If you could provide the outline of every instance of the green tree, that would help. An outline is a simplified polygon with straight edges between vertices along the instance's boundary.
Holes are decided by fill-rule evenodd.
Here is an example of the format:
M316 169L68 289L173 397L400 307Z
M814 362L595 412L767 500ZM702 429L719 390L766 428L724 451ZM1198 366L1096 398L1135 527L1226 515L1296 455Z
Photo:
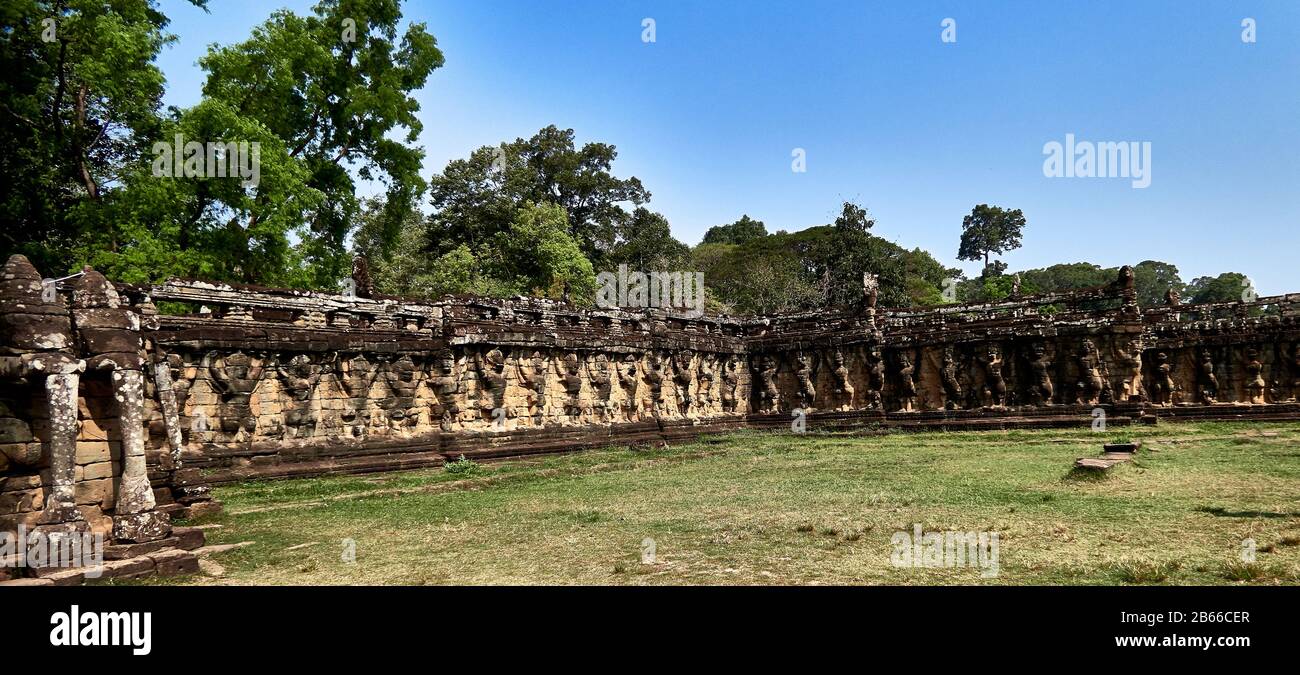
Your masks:
M1196 303L1231 302L1243 300L1243 294L1251 284L1244 274L1233 272L1226 272L1213 277L1206 276L1196 278L1186 287L1191 297L1189 302Z
M1138 297L1139 306L1148 307L1157 306L1165 304L1165 295L1171 288L1181 295L1185 290L1185 286L1180 277L1178 269L1175 265L1159 261L1147 260L1141 262L1134 266L1134 282Z
M703 244L743 244L753 239L759 238L767 235L766 227L762 221L752 219L747 215L743 215L740 219L730 224L711 227L705 234L702 241Z
M982 259L986 268L989 264L989 256L993 253L1000 254L1020 247L1023 228L1026 222L1021 209L1009 210L985 204L979 204L963 220L962 226L963 230L959 247L958 258L962 260L978 261Z
M435 210L432 219L438 245L449 248L464 243L474 250L508 228L525 203L552 203L564 209L568 217L568 231L588 259L599 265L616 244L620 227L630 217L623 204L643 205L651 197L637 178L618 179L610 172L617 153L613 145L592 142L577 148L573 129L562 130L551 124L528 139L519 138L496 147L485 146L473 151L468 158L450 162L441 174L435 175L430 183L431 202Z
M254 190L244 186L238 176L207 178L179 178L156 176L151 162L139 162L124 178L122 192L106 212L113 225L82 239L76 256L118 280L141 283L172 276L303 286L302 279L291 276L302 268L289 234L301 230L301 218L321 201L322 193L307 186L308 170L291 158L282 140L254 120L244 117L222 102L207 99L163 127L164 133L189 139L239 139L258 144L259 182ZM103 245L105 236L120 242L115 248Z
M163 121L151 156L139 159L123 173L121 193L106 211L105 225L79 241L79 256L121 279L144 280L176 275L299 287L332 288L350 269L345 240L362 214L355 179L378 181L388 186L384 216L397 219L426 186L418 176L423 152L410 144L421 130L414 93L444 58L422 24L410 24L399 37L400 7L398 0L324 0L305 17L281 9L254 30L250 38L233 46L212 47L199 63L207 73L202 102ZM158 164L178 133L185 142L214 143L245 142L258 145L259 178L159 175ZM400 220L379 226L380 237L396 238Z
M528 204L519 210L509 232L499 235L496 255L491 259L497 275L503 278L512 273L518 286L532 295L557 298L567 290L570 299L582 305L593 305L595 297L595 273L589 260L584 256L580 246L569 233L569 219L563 208L553 204Z
M1043 268L1020 271L1022 282L1022 293L1052 292L1074 290L1098 286L1112 282L1117 278L1118 268L1103 268L1095 264L1080 262L1076 263L1054 265Z
M681 271L690 261L690 247L674 238L667 220L661 214L650 211L643 207L638 207L624 223L619 226L619 240L605 260L611 269L620 264L626 264L630 269L640 271Z
M350 268L344 242L361 210L353 176L388 184L387 204L413 204L426 187L419 175L424 151L412 145L422 129L413 92L422 88L431 72L442 65L445 59L422 23L412 23L399 37L400 0L322 0L306 17L284 10L277 11L243 43L211 49L199 62L208 75L204 88L204 98L225 103L242 117L254 120L282 140L289 156L305 173L304 186L321 195L303 214L295 260L286 258L283 263L297 263L293 270L266 270L266 275L281 271L283 281L306 286L329 286ZM266 211L279 209L258 186L247 209L230 220L250 232L258 228ZM396 223L385 228L390 237L396 230ZM249 282L266 277L247 273Z
M869 233L874 223L866 210L856 204L844 203L835 223L791 233L783 231L749 240L743 244L703 243L692 252L692 264L703 273L712 298L735 313L745 314L762 312L806 310L833 305L854 305L862 299L862 273L877 274L880 282L879 303L885 306L939 305L944 279L960 277L959 270L946 268L922 249L908 250Z
M704 274L711 310L732 314L747 315L808 310L820 305L822 297L815 285L810 282L799 257L792 255L786 235L782 235L782 242L769 242L769 238L754 239L744 246L729 244L701 244L692 253L693 266Z
M90 234L109 230L100 243L109 250L116 250L123 240L113 232L105 208L116 200L125 169L148 155L149 143L157 137L161 122L159 115L165 79L153 61L161 49L176 38L164 31L168 21L154 0L117 0L111 3L94 0L11 0L0 4L0 161L0 245L7 255L16 251L26 254L42 271L53 274L79 266L72 251ZM196 6L205 7L207 0L190 0Z

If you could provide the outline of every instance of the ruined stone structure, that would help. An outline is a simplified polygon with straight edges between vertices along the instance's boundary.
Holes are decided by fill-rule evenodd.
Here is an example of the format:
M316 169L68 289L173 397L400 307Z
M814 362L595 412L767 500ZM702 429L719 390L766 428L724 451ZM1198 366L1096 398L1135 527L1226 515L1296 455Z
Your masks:
M111 283L93 270L62 282L43 281L24 257L12 256L0 278L0 530L39 526L54 531L101 530L120 546L173 538L167 516L213 509L208 486L244 479L368 472L431 466L460 456L481 459L621 444L663 443L740 427L789 427L792 410L801 410L811 431L870 425L942 429L1089 424L1097 407L1117 426L1144 416L1300 419L1300 294L1221 304L1138 307L1129 269L1104 287L926 309L876 308L876 278L864 276L864 297L855 308L745 319L644 310L579 310L566 303L528 298L415 301L374 294L361 264L351 294L341 295L176 280L150 287Z

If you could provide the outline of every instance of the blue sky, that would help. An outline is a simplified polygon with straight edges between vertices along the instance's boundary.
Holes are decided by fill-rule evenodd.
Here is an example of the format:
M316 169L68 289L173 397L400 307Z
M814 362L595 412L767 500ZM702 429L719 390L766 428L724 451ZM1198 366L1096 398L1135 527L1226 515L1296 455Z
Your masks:
M844 199L860 202L877 218L875 233L902 245L927 249L943 262L978 274L979 265L955 260L962 218L978 202L1023 209L1027 219L1023 248L1002 257L1013 270L1081 260L1108 266L1158 258L1178 265L1184 279L1227 271L1249 273L1262 295L1300 290L1300 121L1300 2L777 2L409 0L405 19L425 22L447 58L419 94L427 175L480 146L526 136L551 123L576 130L579 141L599 140L618 146L615 174L639 177L653 195L650 207L668 217L677 238L694 245L708 228L747 214L776 229L797 230L831 221ZM162 1L179 41L158 58L170 84L166 103L183 107L197 102L203 79L196 62L210 44L239 42L280 3L212 0L209 15L179 0ZM1043 144L1069 134L1090 141L1151 142L1151 186L1134 190L1128 179L1045 178ZM1257 42L1243 43L1241 21L1248 16L1256 21ZM940 41L944 18L956 21L957 42ZM806 151L807 172L791 171L793 149ZM655 19L655 42L642 42L643 18ZM283 6L306 13L312 2L287 2Z

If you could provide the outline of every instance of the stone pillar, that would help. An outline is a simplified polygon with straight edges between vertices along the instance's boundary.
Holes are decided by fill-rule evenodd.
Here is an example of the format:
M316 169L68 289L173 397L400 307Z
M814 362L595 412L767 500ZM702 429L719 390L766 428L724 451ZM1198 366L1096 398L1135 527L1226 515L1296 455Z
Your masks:
M50 479L49 492L35 530L51 536L88 529L88 522L75 504L75 463L77 438L79 434L78 413L79 374L86 364L75 356L68 312L52 282L45 282L24 255L14 255L9 257L0 273L0 377L44 386L47 399Z
M144 422L144 360L141 355L140 317L123 303L112 284L101 274L87 266L73 295L73 312L75 327L87 357L87 367L93 371L110 371L113 391L120 418L121 468L113 519L113 539L126 542L146 542L166 537L171 531L169 516L157 510L146 468Z
M65 529L71 531L88 529L83 514L76 508L75 491L75 464L77 437L79 433L78 414L79 373L84 367L84 362L62 358L53 363L48 363L43 360L34 360L35 368L52 370L45 380L49 418L49 431L51 488L39 521L41 526L55 526L45 531ZM76 523L70 527L58 527Z
M143 410L144 404L143 390L144 382L142 371L137 370L117 370L112 375L120 412L122 459L121 487L117 493L116 511L118 515L138 513L154 509L155 504L154 496L146 472Z
M170 365L165 358L159 358L154 364L154 382L162 413L163 423L167 438L169 449L175 461L179 461L183 447L183 440L179 412L179 408L170 371Z

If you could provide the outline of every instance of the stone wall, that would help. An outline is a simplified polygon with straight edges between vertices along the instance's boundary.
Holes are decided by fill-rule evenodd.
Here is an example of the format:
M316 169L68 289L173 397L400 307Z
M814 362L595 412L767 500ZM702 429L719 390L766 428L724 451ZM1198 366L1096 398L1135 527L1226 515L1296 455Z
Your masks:
M1104 287L924 310L877 308L870 276L858 306L813 313L743 319L667 312L579 310L565 303L526 298L503 301L449 297L432 303L376 296L359 276L355 294L341 295L186 281L143 287L109 283L92 270L60 283L45 283L25 259L14 255L4 269L0 318L0 527L83 519L118 538L146 538L150 512L191 514L210 505L208 485L247 478L368 472L436 465L460 456L487 458L617 444L659 443L739 427L787 426L801 416L811 429L873 425L926 428L1088 424L1099 406L1118 425L1143 414L1300 419L1299 294L1217 305L1137 307L1130 270Z

